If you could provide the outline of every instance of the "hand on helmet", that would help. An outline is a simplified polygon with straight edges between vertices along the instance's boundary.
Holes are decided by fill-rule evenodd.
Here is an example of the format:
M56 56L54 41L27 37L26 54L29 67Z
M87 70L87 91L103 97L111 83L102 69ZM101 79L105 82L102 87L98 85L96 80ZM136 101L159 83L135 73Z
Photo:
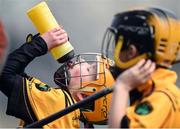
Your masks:
M151 77L152 72L155 70L155 62L154 64L151 60L145 61L146 60L142 60L135 65L122 73L117 79L117 80L115 84L115 88L117 88L121 86L125 89L125 90L130 91L139 86L142 84L143 84L148 81Z
M57 27L41 35L41 36L45 41L47 45L48 49L49 50L50 50L55 47L64 43L68 41L68 37L66 32L64 32L66 31L61 28L63 27L58 26L60 27Z

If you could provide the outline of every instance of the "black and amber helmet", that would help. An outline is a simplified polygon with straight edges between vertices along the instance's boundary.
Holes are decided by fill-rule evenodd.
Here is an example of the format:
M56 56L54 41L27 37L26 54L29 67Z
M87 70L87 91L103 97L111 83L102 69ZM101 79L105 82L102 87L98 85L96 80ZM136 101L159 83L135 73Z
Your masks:
M164 9L154 8L145 8L143 9L137 9L129 11L116 14L113 20L111 27L108 28L105 34L102 46L102 52L108 57L113 56L116 64L119 68L124 69L128 68L136 63L140 60L149 58L156 62L157 65L168 68L174 63L180 61L180 26L179 19L171 12ZM131 60L124 62L119 58L122 51L126 49L129 43L134 43L140 53L141 54L137 57Z

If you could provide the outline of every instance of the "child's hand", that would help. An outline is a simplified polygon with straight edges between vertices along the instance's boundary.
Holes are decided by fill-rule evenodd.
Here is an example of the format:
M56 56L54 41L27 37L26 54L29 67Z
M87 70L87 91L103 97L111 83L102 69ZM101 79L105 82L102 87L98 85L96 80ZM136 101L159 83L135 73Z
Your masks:
M155 69L155 62L154 64L151 60L145 61L146 60L142 60L139 62L134 66L128 69L121 74L119 76L116 81L115 88L117 88L121 86L123 86L124 89L128 91L130 91L139 86L142 84L143 84L150 79L151 75Z
M40 36L45 40L45 41L47 45L48 49L49 50L50 50L55 47L64 43L68 41L68 37L66 32L61 27L57 27L47 32Z

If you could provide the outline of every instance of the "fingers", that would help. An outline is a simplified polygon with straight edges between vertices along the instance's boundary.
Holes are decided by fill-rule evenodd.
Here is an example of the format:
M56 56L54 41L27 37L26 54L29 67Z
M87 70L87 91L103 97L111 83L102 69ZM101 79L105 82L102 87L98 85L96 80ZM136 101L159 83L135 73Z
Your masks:
M55 38L57 41L57 42L62 43L64 43L68 41L68 38L67 33L63 33L63 34L56 35Z
M62 29L59 25L58 27L52 29L51 31L54 33L61 30Z
M154 63L152 63L150 68L149 69L150 73L152 73L156 68L156 64Z
M143 73L148 71L149 72L153 71L155 67L155 64L150 60L145 61L145 59L144 59L140 61L136 64L136 65L132 67L133 70L137 70L141 73L143 74Z
M68 40L68 36L65 30L63 29L61 29L63 28L59 26L55 28L41 35L41 36L45 41L47 45L49 51L50 50L55 47L62 44L66 43Z
M155 63L154 63L150 60L145 61L144 59L140 61L133 67L132 68L132 69L134 76L139 76L137 77L141 83L145 83L147 80L151 78L151 74L152 74L156 67Z
M140 67L140 71L143 75L143 72L145 74L149 74L153 72L155 68L155 63L154 63L150 60L149 60L145 62L144 65Z
M57 27L53 29L50 31L54 36L60 36L64 34L66 34L67 37L67 34L65 30L60 27Z
M116 80L117 85L122 83L126 85L127 88L130 92L133 89L138 87L139 86L140 86L148 81L151 77L151 75L155 69L155 63L154 63L150 60L144 61L146 60L143 60L139 61L136 65L131 68L126 70L120 75L118 77Z
M141 78L142 82L143 83L144 83L151 78L151 74L152 74L156 67L155 63L154 63L150 60L149 60L145 62L143 66L141 66L141 68L139 70L140 73L138 74L140 75L142 79Z
M143 72L141 73L148 71L152 64L152 61L150 60L146 60L148 61L144 62L143 66L142 64L140 68L139 66L140 72Z
M140 69L144 64L145 63L145 59L142 59L144 60L140 60L134 67L133 65L133 69Z
M60 26L58 27L57 27L53 29L52 28L51 34L53 38L53 41L57 43L57 45L59 45L68 41L68 36L65 30L63 30Z
M67 36L64 37L57 40L58 45L62 44L67 42L68 40Z
M66 34L67 37L67 34L64 29L63 31L61 28L61 30L54 32L55 37L56 36L60 36L64 34Z

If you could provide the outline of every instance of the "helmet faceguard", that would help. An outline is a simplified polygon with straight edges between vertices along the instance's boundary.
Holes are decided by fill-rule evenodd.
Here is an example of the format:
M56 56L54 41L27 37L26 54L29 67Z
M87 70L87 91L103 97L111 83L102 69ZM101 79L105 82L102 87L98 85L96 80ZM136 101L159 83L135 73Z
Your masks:
M64 87L68 87L71 81L71 79L75 78L76 79L81 83L77 83L79 84L78 89L73 89L73 86L69 89L79 91L84 97L87 97L97 92L106 88L112 87L113 83L114 83L114 79L110 71L109 72L110 65L113 65L113 61L100 54L96 53L84 53L76 56L69 62L65 63L64 65L59 68L55 74L54 79L56 83L57 84ZM84 117L84 118L88 120L88 122L99 124L102 124L107 121L109 109L111 98L111 94L109 94L93 102L88 104L81 108L82 113ZM94 68L96 72L86 75L82 72L80 72L80 75L72 76L69 71L69 68L75 66L75 65L79 65L79 71L83 71L83 63L93 64L95 66ZM89 76L93 76L94 79L89 81L90 80L84 79L82 79Z
M179 36L180 32L179 27L179 23L176 17L171 13L167 11L155 8L148 8L146 9L139 9L131 11L120 13L115 16L111 26L107 30L104 37L102 48L102 52L108 57L114 56L114 59L117 66L122 69L126 69L135 64L140 60L149 58L155 61L157 65L165 67L169 67L175 62L179 60L179 44L180 40ZM137 57L125 62L120 59L121 52L127 48L130 43L133 43L137 48L140 53L141 54Z

